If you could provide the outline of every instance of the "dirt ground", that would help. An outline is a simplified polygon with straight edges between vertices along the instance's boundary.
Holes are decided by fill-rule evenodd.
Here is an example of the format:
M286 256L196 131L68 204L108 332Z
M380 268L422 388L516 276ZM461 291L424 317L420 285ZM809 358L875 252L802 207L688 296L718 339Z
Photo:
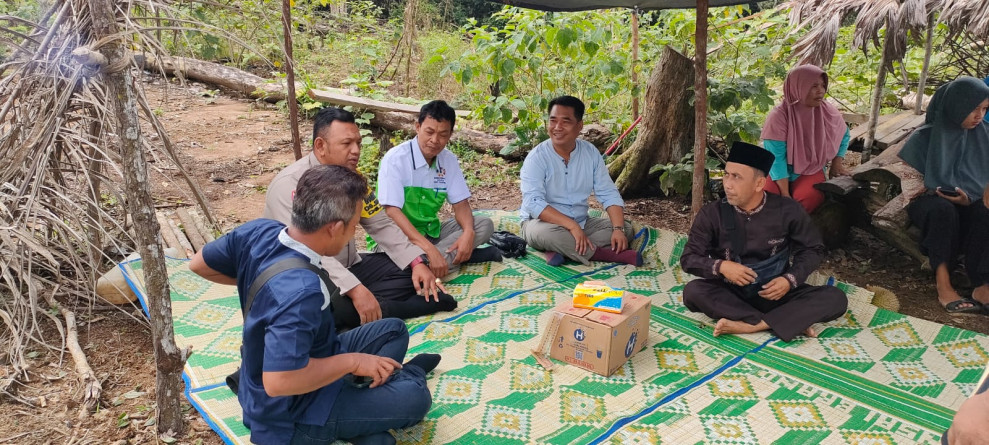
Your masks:
M103 404L95 414L80 418L78 402L81 392L69 358L51 350L34 351L30 382L16 386L12 397L0 394L0 444L135 444L154 443L154 363L148 323L137 320L138 307L121 310L103 310L80 314L80 342L103 385ZM205 191L213 211L226 230L261 215L267 185L279 170L293 161L287 114L268 104L232 98L195 83L183 86L150 77L145 83L152 104L177 147L183 163ZM936 302L932 274L910 258L862 231L855 228L843 248L830 251L822 268L839 279L860 285L879 285L897 294L903 314L989 334L989 317L978 315L948 315ZM686 232L689 227L689 203L681 198L654 197L627 200L626 216L651 225ZM521 200L516 180L474 187L471 202L475 209L517 210ZM194 201L177 172L153 163L155 197L160 206L187 205ZM176 443L213 445L222 443L192 408L185 404L189 433L178 437ZM304 122L301 127L303 140L308 140L312 123ZM0 375L7 375L5 364L0 363ZM496 164L482 158L484 165Z

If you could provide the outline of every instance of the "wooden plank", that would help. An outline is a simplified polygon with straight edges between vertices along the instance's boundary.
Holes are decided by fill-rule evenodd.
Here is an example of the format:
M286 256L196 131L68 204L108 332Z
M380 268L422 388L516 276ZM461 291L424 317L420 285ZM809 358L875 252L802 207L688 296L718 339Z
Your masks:
M207 243L215 240L213 232L208 226L203 218L195 209L191 209L189 212L193 219L195 223L197 229Z
M899 129L915 116L912 112L907 111L893 114L891 118L879 125L877 128L875 137L877 141L886 135Z
M868 183L863 181L859 181L847 176L843 176L841 177L833 178L827 181L815 184L814 187L824 193L840 196L846 195L856 190L868 187Z
M847 124L864 125L868 120L868 116L864 114L854 113L849 113L843 112L842 114L844 119Z
M166 245L166 247L171 248L175 251L177 257L182 258L187 258L189 257L184 255L184 249L179 242L171 228L170 224L168 223L169 217L161 212L156 212L156 218L160 227L160 231L163 240Z
M192 217L186 209L181 207L176 209L176 213L182 224L182 228L196 252L201 251L206 242L204 238L200 233Z
M196 253L188 239L179 226L178 222L176 222L175 218L167 217L166 221L173 234L178 241L181 247L179 250L183 251L188 259Z
M916 130L915 129L923 125L925 121L925 115L913 115L910 119L903 120L903 124L899 128L893 129L884 134L881 138L877 136L876 142L879 149L884 149L905 139Z
M316 100L330 103L340 106L352 106L359 109L364 109L374 111L385 111L409 113L418 115L422 106L395 103L348 95L325 90L310 89L308 93L310 97ZM463 118L468 117L470 113L466 111L456 111L457 116Z
M868 129L867 125L863 124L856 127L850 131L850 141L863 140ZM895 116L894 114L889 114L880 116L879 120L878 125L882 125L882 124Z

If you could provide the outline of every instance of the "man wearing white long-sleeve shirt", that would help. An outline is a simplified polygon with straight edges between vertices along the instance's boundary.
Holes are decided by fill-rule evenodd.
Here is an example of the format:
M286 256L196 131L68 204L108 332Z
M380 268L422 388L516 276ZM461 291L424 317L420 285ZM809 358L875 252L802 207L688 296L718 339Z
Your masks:
M601 155L591 143L577 138L583 127L584 104L573 96L561 96L551 101L548 108L549 114L548 131L550 139L539 144L525 158L521 171L521 190L523 200L520 215L522 222L522 236L529 245L545 252L547 263L554 266L562 264L567 258L587 265L590 261L618 262L637 266L642 264L641 254L628 248L632 235L631 226L624 221L623 209L624 203L608 172ZM588 216L588 200L592 192L607 212L607 218L594 218Z

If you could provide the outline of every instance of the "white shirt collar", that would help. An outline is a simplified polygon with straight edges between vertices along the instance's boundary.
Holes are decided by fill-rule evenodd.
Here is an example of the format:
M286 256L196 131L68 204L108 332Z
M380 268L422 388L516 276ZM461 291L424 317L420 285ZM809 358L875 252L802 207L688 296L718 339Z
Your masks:
M287 227L278 234L278 240L285 246L302 254L308 258L313 265L321 268L321 256L309 247L289 236L287 232ZM320 309L323 310L329 305L331 299L329 290L321 277L319 278L321 291L324 297L324 302Z
M414 137L409 143L412 154L412 165L413 171L421 166L425 166L429 167L423 154L422 149L419 144L418 137ZM445 150L445 147L436 157L434 160L438 170L440 167L439 162L439 158Z

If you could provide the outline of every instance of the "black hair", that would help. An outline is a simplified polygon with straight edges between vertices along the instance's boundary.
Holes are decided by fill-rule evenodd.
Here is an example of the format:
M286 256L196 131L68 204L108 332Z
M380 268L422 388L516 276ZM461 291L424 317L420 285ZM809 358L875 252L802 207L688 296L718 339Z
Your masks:
M449 121L452 129L455 124L456 116L455 110L443 100L434 100L423 105L419 113L418 119L417 123L422 124L425 120L428 117L440 122L445 121Z
M341 108L335 107L324 107L318 111L314 118L312 141L314 141L319 137L324 128L328 128L334 121L340 121L346 123L355 123L355 118L352 113Z
M328 224L338 221L349 223L357 209L358 202L362 202L368 191L366 180L359 174L345 167L333 165L318 165L307 170L299 179L292 204L292 225L304 233L313 233Z
M585 105L581 100L575 97L567 95L560 96L551 100L547 108L547 113L551 113L553 107L557 105L572 108L574 111L575 116L578 121L582 121L585 110Z

